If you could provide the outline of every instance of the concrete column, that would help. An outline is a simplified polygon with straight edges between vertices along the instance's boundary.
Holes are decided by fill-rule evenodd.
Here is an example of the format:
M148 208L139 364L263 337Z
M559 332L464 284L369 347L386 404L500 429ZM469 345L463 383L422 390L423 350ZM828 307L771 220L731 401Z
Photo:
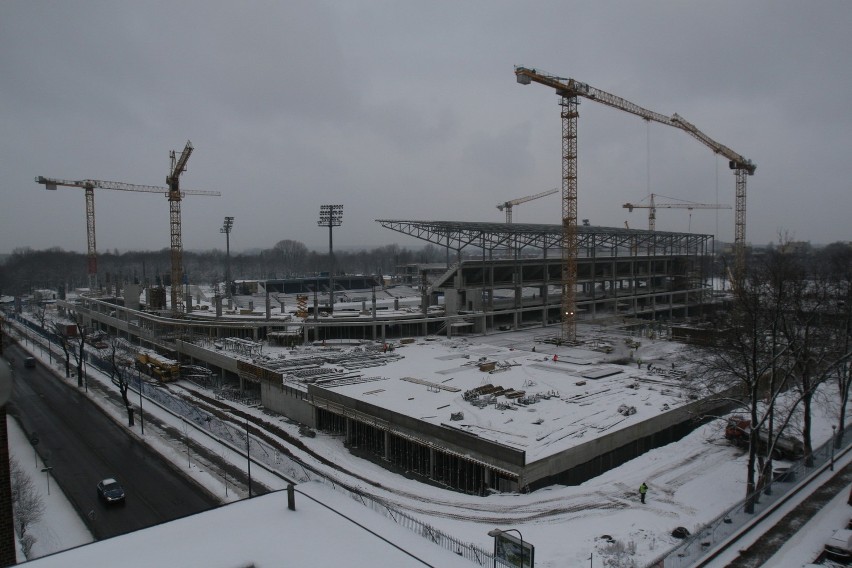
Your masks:
M344 439L346 443L351 443L352 441L352 436L351 419L347 418L345 418L345 437Z
M384 431L384 458L387 460L391 459L390 458L390 452L389 448L390 438L390 434L388 431Z

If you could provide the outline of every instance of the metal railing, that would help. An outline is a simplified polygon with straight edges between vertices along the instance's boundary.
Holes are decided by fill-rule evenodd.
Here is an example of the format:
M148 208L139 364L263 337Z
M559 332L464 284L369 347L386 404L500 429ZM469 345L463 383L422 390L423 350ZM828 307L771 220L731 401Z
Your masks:
M768 485L748 496L738 503L707 523L698 531L685 539L678 545L646 564L646 568L684 568L693 566L725 540L743 529L786 496L796 487L796 481L802 480L810 475L850 448L852 441L852 426L848 426L843 432L841 449L834 449L834 436L812 452L813 466L807 467L803 458L784 470L775 470ZM746 512L751 508L753 512Z
M288 481L295 483L303 483L313 481L321 482L391 520L442 547L481 566L490 566L494 564L493 554L471 543L465 543L416 518L378 497L364 492L329 474L319 470L295 456L287 454L265 441L249 434L243 424L232 423L204 410L160 387L146 383L139 374L127 378L130 389L138 393L140 388L144 397L203 431L237 449L246 447L246 435L250 436L250 458L253 462L262 464ZM109 362L90 352L86 354L86 362L109 376L110 366ZM21 318L27 326L41 335L40 340L55 341L54 337Z

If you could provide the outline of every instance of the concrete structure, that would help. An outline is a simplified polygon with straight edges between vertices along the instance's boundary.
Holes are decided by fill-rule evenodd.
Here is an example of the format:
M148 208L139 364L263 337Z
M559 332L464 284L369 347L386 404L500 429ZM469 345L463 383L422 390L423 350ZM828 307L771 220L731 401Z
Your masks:
M59 300L58 307L81 317L85 325L126 339L133 345L158 351L183 363L211 368L214 389L238 384L240 394L303 424L342 436L346 445L362 455L445 486L472 493L525 490L555 483L579 483L657 446L677 439L693 428L701 406L678 381L632 373L619 366L594 367L627 355L623 345L611 358L595 351L600 345L560 346L544 328L559 321L561 273L561 227L548 225L402 221L378 221L387 227L455 250L456 262L407 298L394 297L391 289L378 289L380 282L370 277L254 282L260 298L250 299L228 311L204 305L181 318L132 307L140 292L129 286L130 299L81 297L73 302ZM585 226L581 228L576 297L580 322L615 321L629 323L696 319L717 302L709 288L710 236ZM531 327L542 331L526 345L525 356L543 358L515 365L512 353L494 353L487 373L501 372L500 379L511 384L499 392L478 392L486 376L456 378L454 390L445 387L447 369L436 363L456 351L417 363L418 375L365 376L362 370L380 366L383 374L393 367L396 356L382 347L407 337L486 335ZM615 391L633 396L646 386L656 410L621 417L612 406ZM523 444L492 425L534 411L540 420ZM594 412L612 419L604 424L584 414L590 382L601 392L604 408ZM296 335L319 347L291 357L274 351L276 345L290 345ZM303 321L284 309L307 292L312 292L313 309ZM431 403L443 400L442 411L433 415L410 403L426 391ZM530 390L524 381L552 385L549 391L509 396ZM355 300L321 308L322 294L331 301L333 285L339 299ZM343 283L372 286L358 292L340 287ZM557 421L578 425L563 432ZM361 346L343 349L341 342ZM273 310L271 296L281 301ZM461 406L453 416L446 409Z

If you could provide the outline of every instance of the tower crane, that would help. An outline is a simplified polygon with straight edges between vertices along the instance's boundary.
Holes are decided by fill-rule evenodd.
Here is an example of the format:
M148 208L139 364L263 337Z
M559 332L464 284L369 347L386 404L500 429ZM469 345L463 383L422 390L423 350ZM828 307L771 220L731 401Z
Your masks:
M628 209L631 213L634 209L645 208L649 209L648 222L648 227L649 231L655 231L656 211L657 208L666 208L687 209L691 211L694 209L708 209L715 210L732 209L731 205L708 204L704 204L688 202L666 203L661 203L655 202L656 193L650 193L650 204L632 203L625 203L622 207Z
M501 203L496 206L498 210L503 211L505 208L506 214L506 224L512 224L512 212L513 206L557 193L560 188L554 188L549 190L533 195L523 197Z
M577 124L579 96L638 116L648 121L653 121L686 131L714 152L723 156L729 160L729 168L735 171L736 180L735 245L735 270L740 275L744 267L746 188L746 176L753 175L756 167L752 162L729 148L715 141L677 114L670 117L651 111L624 99L570 78L559 77L522 66L516 66L514 70L517 82L524 85L534 82L553 88L560 99L562 126L562 215L563 237L562 302L562 336L567 341L576 341L576 289L577 273L576 262L578 249L577 238Z
M55 190L59 187L76 187L85 189L87 232L87 270L90 288L94 290L97 286L97 261L95 227L94 189L104 189L135 192L157 193L169 196L169 188L153 186L132 184L121 182L88 179L82 180L70 180L37 176L34 180L49 190ZM188 195L220 196L220 192L191 190L184 190L180 193Z
M171 262L171 297L172 311L175 316L183 313L183 283L184 277L182 259L181 197L182 198L179 186L180 175L186 170L186 164L194 148L189 140L178 158L174 149L170 153L171 165L166 180L168 187L168 198L170 210Z

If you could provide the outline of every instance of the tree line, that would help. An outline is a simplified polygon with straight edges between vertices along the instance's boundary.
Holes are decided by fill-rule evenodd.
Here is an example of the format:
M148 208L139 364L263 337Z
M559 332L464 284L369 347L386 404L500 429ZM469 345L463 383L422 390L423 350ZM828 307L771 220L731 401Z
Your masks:
M741 413L749 450L746 475L747 513L753 510L753 501L772 479L774 450L784 437L793 437L802 441L805 465L813 466L813 405L819 399L833 414L835 448L839 448L844 435L852 372L852 244L836 243L815 251L799 250L783 242L759 255L752 255L743 273L733 276L731 301L727 309L718 312L711 327L716 330L708 350L697 364L697 374L709 391L722 392Z
M444 249L428 244L419 249L409 249L395 244L353 251L335 251L334 255L312 251L299 241L281 240L271 248L230 254L231 279L275 279L314 275L324 272L392 275L401 264L442 262L446 257ZM88 286L86 255L56 247L43 250L17 248L0 267L0 293L7 295L22 295L40 289L58 289L63 286L74 288ZM116 282L170 285L170 250L165 248L158 251L132 251L121 253L117 250L98 253L99 282L101 286ZM192 283L213 284L224 280L228 260L224 251L215 249L204 251L183 251L184 271Z

